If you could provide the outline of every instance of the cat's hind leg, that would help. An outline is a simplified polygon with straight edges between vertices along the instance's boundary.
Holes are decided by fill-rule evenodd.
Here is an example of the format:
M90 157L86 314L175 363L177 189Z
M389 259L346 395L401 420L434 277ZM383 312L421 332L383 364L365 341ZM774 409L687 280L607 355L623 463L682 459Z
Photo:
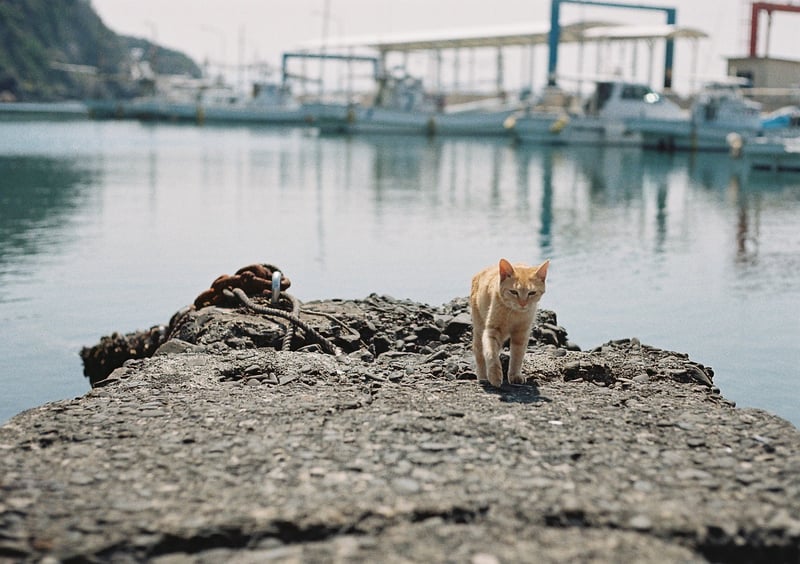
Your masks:
M488 381L494 386L499 388L502 384L503 378L502 366L499 355L502 344L502 339L497 331L492 329L487 329L483 334L482 342L483 352L483 358L485 363Z
M479 381L487 380L487 376L486 363L484 355L482 339L483 333L483 327L478 324L474 324L473 329L473 336L472 349L475 360L477 377Z

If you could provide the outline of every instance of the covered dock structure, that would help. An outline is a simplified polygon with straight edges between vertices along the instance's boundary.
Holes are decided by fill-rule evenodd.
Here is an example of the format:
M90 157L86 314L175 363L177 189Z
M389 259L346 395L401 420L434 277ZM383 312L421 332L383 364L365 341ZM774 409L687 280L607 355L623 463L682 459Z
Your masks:
M367 52L378 59L380 72L385 73L394 67L408 68L409 57L413 54L425 53L431 58L433 83L428 88L437 93L444 91L446 71L453 90L475 81L475 50L494 50L494 69L493 86L496 94L504 95L506 91L506 48L521 48L520 90L532 92L536 70L534 51L537 47L548 46L552 61L551 24L544 22L475 28L449 29L421 32L355 36L304 43L292 52L292 57L301 57L329 59L333 53L337 59L364 57ZM597 59L594 69L587 72L588 78L597 75L602 64L603 50L601 46L624 43L634 45L632 67L639 65L635 45L645 43L648 48L648 82L652 82L654 70L654 47L660 41L666 42L681 39L697 40L709 37L703 30L670 24L642 26L624 25L606 21L579 21L559 26L559 44L574 44L579 46L579 59L583 58L583 48L590 45L596 47ZM445 52L451 53L452 64L445 70L444 57ZM552 83L551 69L548 67L547 80ZM695 72L697 48L691 72ZM289 73L284 59L284 75ZM463 55L466 51L466 62Z

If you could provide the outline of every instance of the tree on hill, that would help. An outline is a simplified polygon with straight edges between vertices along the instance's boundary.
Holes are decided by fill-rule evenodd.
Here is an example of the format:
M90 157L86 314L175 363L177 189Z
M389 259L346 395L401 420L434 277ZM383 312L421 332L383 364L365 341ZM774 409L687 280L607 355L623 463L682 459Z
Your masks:
M96 97L127 96L135 93L136 85L130 79L131 49L137 47L144 53L153 55L154 70L159 73L200 75L200 69L192 60L180 53L155 46L143 39L119 36L107 27L95 12L89 0L1 0L0 5L0 98L14 100L58 100Z

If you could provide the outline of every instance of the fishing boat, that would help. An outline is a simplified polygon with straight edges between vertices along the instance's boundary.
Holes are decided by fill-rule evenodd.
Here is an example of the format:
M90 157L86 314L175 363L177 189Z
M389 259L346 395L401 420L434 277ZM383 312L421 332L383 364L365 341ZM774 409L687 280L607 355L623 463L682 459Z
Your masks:
M211 123L283 124L288 125L305 123L310 117L309 111L301 103L294 99L287 85L268 83L256 83L253 87L252 96L248 98L234 97L207 97L201 100L199 106L199 119L204 122Z
M709 82L695 98L688 118L674 120L648 117L632 120L631 126L641 134L643 147L664 150L725 151L729 149L728 136L733 133L747 139L757 137L762 132L761 104L745 97L742 88L742 80L731 77L726 80Z
M788 105L780 108L763 116L761 125L765 134L788 136L800 136L800 107L795 105Z
M570 110L535 107L511 119L508 125L522 142L551 144L591 144L640 147L660 150L729 151L728 135L734 133L746 140L757 138L763 130L760 104L746 98L736 80L711 82L698 94L689 111L683 110L675 103L660 95L645 85L620 80L610 81L598 81L594 93L579 106Z
M314 124L319 127L321 133L370 134L453 135L488 136L509 136L503 122L520 107L499 98L492 98L446 106L444 96L427 94L424 90L422 81L401 71L379 79L379 87L372 103L367 105L349 104L345 108L342 104L316 105L312 111Z
M33 102L0 102L0 119L29 119L33 118L54 119L83 119L89 117L89 109L85 103L74 101L68 101L66 102L41 103Z
M360 60L375 63L371 94L357 101L339 104L316 104L314 122L322 133L366 133L432 135L498 136L509 137L512 133L504 125L507 119L525 106L520 100L525 92L532 91L533 69L521 81L520 95L510 95L504 80L504 49L519 48L533 62L533 48L547 42L551 26L543 22L473 29L452 29L362 37L340 38L334 41L308 42L296 56L318 57L324 60L339 59L343 61ZM494 79L472 77L465 79L461 53L467 53L467 61L473 58L474 51L489 50L494 52L496 63ZM578 22L561 27L561 42L580 42L584 30L606 22ZM432 76L426 89L418 77L422 72L414 67L414 57L433 57ZM452 70L448 73L444 70L442 52L452 51ZM376 55L368 58L335 53L331 49L339 49L343 54L365 50ZM400 63L392 66L389 61Z
M656 120L668 123L675 121L688 122L688 113L670 100L660 95L646 85L619 79L597 80L594 93L576 106L573 102L575 98L566 95L559 91L550 91L535 105L515 115L506 122L506 127L511 130L520 142L555 145L578 145L641 146L644 140L636 124L643 120ZM552 99L560 100L553 104Z
M309 110L293 97L286 84L255 82L249 95L243 95L227 84L189 79L168 81L164 80L154 94L127 100L89 102L91 116L101 118L134 119L145 121L156 121L210 123L285 124L304 124L309 118Z
M800 172L800 137L796 136L774 135L761 136L752 138L746 140L736 134L732 134L728 139L728 144L732 158L743 160L751 169L781 172Z

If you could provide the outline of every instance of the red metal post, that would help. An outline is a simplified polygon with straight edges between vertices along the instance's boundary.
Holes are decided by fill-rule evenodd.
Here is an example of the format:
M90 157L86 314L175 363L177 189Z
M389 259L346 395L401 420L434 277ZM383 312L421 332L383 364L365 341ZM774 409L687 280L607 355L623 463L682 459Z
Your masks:
M758 26L759 22L760 9L758 6L759 2L753 2L751 6L750 34L749 49L749 57L756 58L757 46Z
M757 57L757 49L759 16L761 11L766 11L771 17L772 11L778 11L800 13L800 5L794 5L780 4L769 2L753 2L751 10L749 57L753 58Z

